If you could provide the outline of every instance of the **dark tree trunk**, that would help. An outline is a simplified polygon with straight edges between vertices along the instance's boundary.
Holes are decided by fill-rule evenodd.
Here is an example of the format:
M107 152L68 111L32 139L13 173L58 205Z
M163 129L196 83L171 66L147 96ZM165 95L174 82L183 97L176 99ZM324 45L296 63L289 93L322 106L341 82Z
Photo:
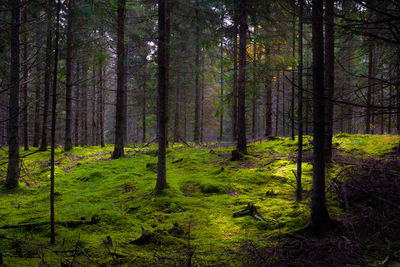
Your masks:
M37 147L39 146L40 130L40 117L41 89L41 66L40 61L36 63L36 75L35 96L35 100L34 117L34 121L33 140L33 147ZM38 55L40 54L38 51Z
M157 125L158 149L157 180L155 190L156 192L160 192L168 187L166 179L166 148L167 144L168 106L168 87L169 83L168 79L169 75L169 34L168 25L170 21L169 17L170 15L168 6L170 2L169 0L159 0L158 3L159 10L158 11L158 34L159 38L158 51L158 82L157 115Z
M87 62L83 62L82 71L82 83L83 83L81 87L81 101L82 105L81 114L81 127L82 131L81 146L85 146L88 145L88 96L87 98L88 90L88 76L87 78L88 71L88 67Z
M66 38L66 50L67 48L66 55L66 112L65 131L64 150L69 152L72 148L72 132L71 128L72 120L72 111L71 107L72 103L72 65L73 67L72 58L73 32L73 10L74 0L69 0L68 5L67 31Z
M292 69L292 74L291 101L291 139L294 140L295 132L295 82L295 65L293 62ZM296 13L294 10L293 15L293 22L292 27L293 25L292 46L292 54L293 58L295 58L296 38L295 24L296 22ZM295 11L295 7L294 5L294 9Z
M46 49L45 63L44 86L44 94L43 117L42 125L41 142L39 151L46 151L48 143L47 138L47 132L48 114L50 97L51 63L51 58L52 50L51 46L52 40L52 10L53 2L52 0L48 0L47 7L47 26Z
M81 132L80 124L81 110L81 92L80 87L81 89L80 82L80 65L79 61L77 61L76 66L76 76L75 87L76 91L75 98L75 112L74 131L74 140L75 146L77 146L81 144L79 139L79 135Z
M224 15L222 15L221 26L222 30L220 46L220 89L221 105L220 112L219 135L219 141L222 141L223 137L224 116L224 68L223 63L224 65L223 50L223 46L224 30L223 32L224 24Z
M23 41L22 39L24 49L23 56L23 115L23 135L24 149L25 151L29 150L28 124L28 86L29 81L27 80L29 79L28 74L28 42L26 29L25 31L22 36L23 36ZM27 21L27 11L25 7L23 10L23 24L26 25Z
M240 14L240 18L239 39L240 37L239 46L239 66L238 89L238 136L237 149L239 153L247 153L246 134L246 126L245 109L246 73L246 55L247 35L246 37L247 29L247 5L246 0L240 0L239 7Z
M204 65L205 63L205 54L203 51L201 58L201 73L203 74L201 78L200 87L201 102L200 105L200 143L203 143L204 139L204 103L205 85L204 75L205 69Z
M271 76L269 72L266 75L266 81L265 85L266 93L265 91L266 96L265 107L265 136L267 137L272 136L272 89L272 85ZM266 49L266 61L270 63L270 49L268 46Z
M96 89L96 68L95 64L93 64L92 71L92 88L91 103L92 113L91 111L92 127L91 134L92 138L91 143L93 145L98 145L98 138L97 131L96 116L97 112L96 111L96 96L97 98Z
M313 82L313 104L314 110L313 118L314 134L313 167L312 190L311 217L311 227L314 232L322 232L329 228L330 224L330 220L325 201L325 171L324 148L325 127L324 102L324 51L323 28L323 0L312 0L312 45L313 55L312 60Z
M51 170L51 174L50 181L51 179L50 202L50 227L51 225L50 242L51 244L55 244L55 224L54 219L55 215L54 206L54 200L55 166L55 138L56 126L57 94L57 83L58 65L59 31L60 9L61 4L61 0L58 0L57 5L56 21L55 32L55 39L54 62L53 76L52 97L52 103L51 134L51 156L50 160Z
M239 15L238 8L238 0L234 0L234 24L233 35L234 33L233 40L233 96L232 119L232 140L235 141L238 139L238 80L237 76L238 72L238 49L237 45L238 25L239 24L238 19Z
M332 103L334 92L334 13L334 0L325 0L325 6L326 4L325 13L325 60L324 64L325 68L325 82L326 102L325 100L326 108L325 112L326 116L326 122L325 145L325 161L330 162L332 158L332 147L333 125L333 101Z
M98 102L99 110L99 127L100 143L101 147L104 147L105 145L104 134L104 80L103 82L104 61L102 58L99 65L99 104Z
M18 183L20 171L19 166L19 138L18 134L19 130L19 89L20 85L19 82L20 60L20 44L19 40L20 30L20 0L16 0L11 8L11 21L10 44L11 51L10 74L10 81L9 116L7 131L7 139L9 147L8 156L8 162L6 182L5 186L8 188L14 188L18 187Z
M179 130L180 110L180 88L181 86L180 75L178 72L177 74L175 85L176 90L175 93L175 103L174 122L174 130L173 139L174 143L175 143L179 142L180 136ZM180 70L179 65L178 67L178 71ZM179 57L179 54L176 56Z
M296 195L296 201L302 201L302 181L301 183L302 175L302 158L303 136L303 4L304 4L303 0L299 0L299 27L298 31L299 35L298 44L298 62L299 60L298 69L298 149L297 160Z
M143 85L143 89L142 94L143 92L142 99L142 115L141 113L142 119L142 143L144 144L146 141L146 105L147 98L146 100L147 88L146 89L147 81L147 74L145 69Z
M200 75L200 29L199 25L200 21L199 14L199 4L198 0L196 0L195 15L196 20L195 33L195 107L194 130L194 141L197 145L200 141L200 108L201 110L200 104L201 106L200 83L199 77Z
M117 92L116 111L115 134L115 145L114 147L113 158L119 158L124 156L124 127L125 103L124 98L125 94L124 90L125 88L124 84L125 80L125 57L124 38L125 10L126 0L118 0L118 17L117 22L118 26L117 39Z
M257 62L256 53L257 55L256 46L256 42L257 41L253 40L253 77L252 100L251 98L252 104L252 126L251 130L252 136L253 141L256 137L256 107L257 97L256 99L258 87L257 86L257 76L256 74ZM256 28L258 26L255 26L255 30Z
M366 117L365 121L366 125L366 131L365 129L366 134L370 134L371 132L371 117L372 109L371 107L372 93L374 85L374 52L372 47L371 47L369 52L368 59L368 79L367 98Z
M275 136L278 136L279 132L278 133L279 123L279 108L280 94L279 89L280 91L280 71L277 71L276 86L276 94L275 111Z
M187 139L187 98L186 75L186 69L184 69L183 81L184 87L183 94L184 112L183 116L184 118L183 136L183 139L186 143Z

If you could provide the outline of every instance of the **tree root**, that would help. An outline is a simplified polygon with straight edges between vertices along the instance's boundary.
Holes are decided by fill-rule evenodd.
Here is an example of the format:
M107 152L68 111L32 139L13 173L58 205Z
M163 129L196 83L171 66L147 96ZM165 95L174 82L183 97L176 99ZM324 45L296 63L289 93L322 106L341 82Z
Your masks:
M259 221L263 221L267 222L267 220L260 214L258 210L253 203L248 203L247 207L243 210L233 213L233 217L240 217L247 216L247 215L251 216L257 220Z

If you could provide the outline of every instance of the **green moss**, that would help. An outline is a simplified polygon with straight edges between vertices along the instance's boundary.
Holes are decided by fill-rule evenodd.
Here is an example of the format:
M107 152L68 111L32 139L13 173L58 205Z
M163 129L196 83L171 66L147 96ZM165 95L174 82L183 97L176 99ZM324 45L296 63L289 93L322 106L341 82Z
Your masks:
M294 201L296 179L293 173L296 169L295 156L298 142L289 138L278 138L249 144L249 154L242 161L230 162L229 157L233 147L206 149L176 144L167 151L167 180L169 188L156 196L153 191L156 179L157 148L152 144L147 149L133 146L126 148L127 157L115 160L110 158L113 147L76 147L66 154L61 148L56 150L56 203L56 221L89 220L94 216L101 218L97 224L68 228L61 225L56 225L57 245L53 248L74 249L79 236L80 244L91 258L98 263L116 265L116 259L108 254L103 242L109 235L119 253L127 256L123 262L127 265L156 265L160 263L154 252L160 257L179 258L185 257L189 228L191 246L206 264L237 264L236 259L226 251L236 248L243 242L249 239L262 242L265 238L296 230L307 224L310 213L307 199L298 203ZM23 160L22 181L17 189L11 191L0 187L0 221L4 224L40 223L48 221L49 185L49 152L31 154ZM362 156L388 154L399 141L399 136L342 135L335 135L334 141L342 152ZM0 235L31 241L32 244L47 244L49 229L48 225L28 230L0 230ZM10 242L2 239L0 245L6 264L13 266L37 265L39 260L14 257ZM232 214L246 207L248 202L254 202L267 222L259 222L250 216L233 218ZM155 234L157 242L141 246L126 244L141 236L141 225ZM303 162L303 188L308 193L311 189L312 164ZM43 250L46 261L59 266L63 258L47 250ZM335 215L344 214L336 202L328 199L330 214ZM312 150L311 137L305 136L304 151ZM177 222L183 230L183 234L177 235L170 231ZM341 169L334 165L330 168L329 177L335 177ZM76 257L78 263L91 265L86 255ZM1 149L0 156L4 161L7 157L7 149ZM1 168L1 176L5 177L6 168Z

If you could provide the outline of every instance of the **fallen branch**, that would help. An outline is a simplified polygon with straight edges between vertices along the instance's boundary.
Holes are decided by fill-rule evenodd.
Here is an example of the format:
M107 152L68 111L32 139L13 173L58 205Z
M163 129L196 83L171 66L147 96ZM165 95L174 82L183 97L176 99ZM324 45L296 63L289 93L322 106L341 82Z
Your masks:
M77 221L55 222L56 225L59 225L70 228L75 228L81 225L90 225L97 224L100 220L98 216L93 216L91 220L89 221L84 220L78 221ZM5 225L0 227L0 229L22 229L24 228L31 229L42 226L50 224L50 222L42 222L38 223L25 224L13 225Z
M253 203L248 203L247 207L244 210L233 213L233 217L240 217L247 216L247 215L251 216L257 220L259 221L263 221L267 222L267 220L260 214L258 210Z

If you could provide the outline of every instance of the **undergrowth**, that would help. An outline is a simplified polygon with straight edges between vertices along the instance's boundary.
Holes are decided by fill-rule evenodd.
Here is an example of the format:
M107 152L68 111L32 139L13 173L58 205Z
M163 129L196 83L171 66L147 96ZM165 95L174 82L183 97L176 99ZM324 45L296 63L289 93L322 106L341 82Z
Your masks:
M34 147L27 152L22 151L20 186L14 190L0 189L0 226L38 223L39 227L29 228L0 229L0 251L7 266L36 266L42 263L57 265L68 263L76 266L89 265L153 265L157 266L180 265L190 257L194 265L229 264L239 265L236 251L245 241L252 240L261 247L267 239L289 233L306 225L310 215L310 200L312 163L303 162L303 184L305 201L295 202L294 196L296 180L293 173L296 169L295 154L297 150L297 141L289 138L278 138L249 144L249 155L239 162L230 161L230 154L234 147L216 146L190 147L175 143L167 152L167 181L170 187L158 196L153 191L156 179L157 148L152 145L148 147L132 146L126 148L126 157L115 160L110 159L113 146L99 147L76 147L70 152L64 153L61 147L56 149L56 168L55 197L57 245L49 245L49 188L49 152L38 152L24 157L27 153L34 152ZM333 138L339 152L346 156L367 157L382 156L390 152L399 141L399 136L346 135L342 134ZM254 203L266 221L258 221L250 216L234 218L233 213L244 208L249 202ZM145 245L131 244L142 235L142 227L156 237ZM334 199L328 199L331 217L339 216L344 213ZM69 227L62 222L89 221L94 217L100 220L96 223ZM312 153L311 137L306 136L304 144L304 153ZM333 178L340 170L335 163L329 168L328 177ZM4 182L7 164L0 166L0 184ZM0 162L7 162L7 149L0 149Z

